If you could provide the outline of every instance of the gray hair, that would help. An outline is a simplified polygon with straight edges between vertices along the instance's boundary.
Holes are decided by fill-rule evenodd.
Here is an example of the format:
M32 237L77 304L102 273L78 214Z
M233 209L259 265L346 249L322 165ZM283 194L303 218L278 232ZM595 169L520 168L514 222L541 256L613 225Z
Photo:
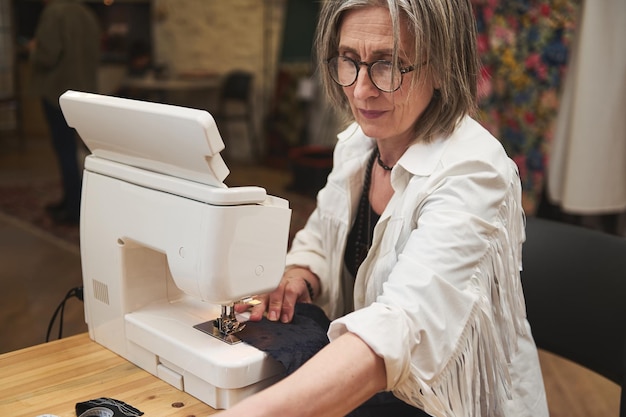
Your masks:
M440 135L447 136L451 134L460 118L467 114L473 114L477 108L477 82L480 69L480 64L476 49L476 26L470 0L324 0L320 13L316 37L316 50L319 73L323 89L332 104L345 113L350 114L349 104L340 86L333 82L325 65L327 59L337 54L342 18L346 11L367 6L381 6L389 9L394 37L394 45L393 62L397 62L401 22L407 22L410 35L414 36L415 57L426 57L427 65L418 67L416 71L429 71L438 85L431 101L414 126L415 140L429 141Z

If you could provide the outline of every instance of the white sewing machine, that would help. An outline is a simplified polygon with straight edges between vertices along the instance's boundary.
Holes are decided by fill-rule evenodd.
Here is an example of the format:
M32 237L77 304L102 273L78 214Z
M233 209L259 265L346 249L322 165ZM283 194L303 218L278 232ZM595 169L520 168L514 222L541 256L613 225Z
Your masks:
M283 367L263 352L245 343L237 343L236 332L242 328L232 308L234 302L274 289L279 283L284 267L291 211L286 200L267 195L265 189L258 187L226 187L223 182L229 172L219 153L224 145L213 118L205 111L78 92L69 91L61 96L60 103L68 124L76 129L91 152L85 161L81 207L80 236L86 322L92 339L153 374L215 408L226 408L282 378Z

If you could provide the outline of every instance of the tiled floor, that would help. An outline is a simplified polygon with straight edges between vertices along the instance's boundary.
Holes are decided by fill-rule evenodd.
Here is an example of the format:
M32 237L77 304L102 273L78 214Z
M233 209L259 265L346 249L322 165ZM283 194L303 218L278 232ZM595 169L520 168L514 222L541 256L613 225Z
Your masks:
M69 290L81 283L80 255L77 247L6 215L0 214L0 353L44 342L48 324L55 309ZM552 417L609 417L618 415L619 387L579 367L544 352L540 352ZM0 141L0 183L27 181L44 178L53 178L57 176L55 164L46 138L30 138L21 149L14 142ZM230 177L233 185L260 185L266 187L269 193L293 199L304 198L285 191L291 180L287 171L247 166L233 169ZM65 308L64 336L86 331L81 302L72 298ZM57 326L51 337L56 338Z

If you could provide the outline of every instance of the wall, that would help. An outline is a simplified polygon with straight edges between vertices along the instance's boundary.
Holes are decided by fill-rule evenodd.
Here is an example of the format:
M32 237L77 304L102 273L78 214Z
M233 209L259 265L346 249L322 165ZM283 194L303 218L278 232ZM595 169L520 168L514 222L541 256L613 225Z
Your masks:
M255 74L255 100L257 131L260 131L274 87L275 74L282 41L281 37L287 0L151 0L151 27L155 64L167 66L168 75L214 73L222 74L233 69L245 69ZM105 62L102 67L99 76L99 92L106 94L115 94L125 74L125 63ZM46 126L39 114L38 102L26 92L23 98L26 113L23 122L28 134L35 135L46 134ZM241 149L248 145L245 126L234 126L230 134L237 140L228 147ZM23 87L28 81L29 68L25 68L21 78Z
M168 74L196 74L212 73L223 74L235 69L251 71L255 77L254 107L257 129L259 133L273 92L286 4L286 0L232 0L228 1L206 0L153 0L153 46L156 64L166 66ZM236 149L249 154L247 135L244 124L239 124L222 133L230 149Z
M257 95L264 101L271 90L278 58L286 0L233 0L227 1L205 0L153 0L153 32L155 59L157 63L165 65L171 74L193 73L223 73L235 69L241 69L253 72L257 81Z

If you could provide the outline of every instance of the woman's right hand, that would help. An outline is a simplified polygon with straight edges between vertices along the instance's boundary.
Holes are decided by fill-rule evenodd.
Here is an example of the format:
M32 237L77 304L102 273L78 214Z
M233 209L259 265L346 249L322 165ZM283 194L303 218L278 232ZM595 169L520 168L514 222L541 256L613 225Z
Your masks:
M285 271L278 287L270 293L254 297L258 301L251 306L246 304L239 304L235 307L237 312L241 312L250 309L250 321L257 321L261 320L266 311L268 320L273 321L280 321L284 323L292 322L296 303L311 303L320 290L320 285L319 278L307 268L299 267L294 267ZM313 292L312 298L307 283L308 282Z

